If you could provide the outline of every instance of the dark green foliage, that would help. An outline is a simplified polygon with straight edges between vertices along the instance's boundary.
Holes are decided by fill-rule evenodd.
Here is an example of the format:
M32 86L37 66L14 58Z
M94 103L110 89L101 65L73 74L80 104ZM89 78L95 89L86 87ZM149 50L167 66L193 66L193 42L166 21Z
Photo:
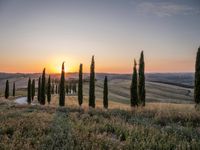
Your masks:
M64 67L64 63L63 61L62 68L61 76L59 88L60 89L59 92L59 105L61 106L65 106L65 74Z
M131 107L139 106L138 105L138 90L137 87L138 89L137 80L138 80L137 77L137 70L136 66L137 66L136 60L134 60L134 65L132 79L130 91L131 99Z
M15 97L15 81L13 84L13 97Z
M5 94L5 98L8 99L9 95L9 81L7 79L6 83Z
M67 82L66 87L66 93L69 94L69 86Z
M45 72L45 68L44 68L42 76L41 90L41 98L40 102L42 105L46 105L45 104L46 95L45 97L46 94L46 81Z
M37 92L38 96L37 94L38 102L42 101L41 100L41 77L39 77L38 86L38 94Z
M199 46L196 57L195 73L195 80L194 95L194 100L196 104L200 104L200 48Z
M107 76L105 76L104 83L103 96L103 102L104 108L106 108L107 110L108 106L108 89Z
M49 74L49 76L47 86L47 100L50 105L51 97L51 78Z
M82 80L83 76L83 66L84 65L80 64L79 73L78 89L78 100L80 107L82 105L83 101L83 78Z
M91 107L95 108L95 65L94 56L92 56L92 60L90 70L90 76L89 91L89 107Z
M67 113L57 112L55 116L54 121L51 125L50 128L48 135L44 140L39 149L46 150L54 149L61 150L66 150L79 149L75 147L76 143L76 137L73 135L72 137L72 128L70 125L68 115ZM73 139L75 140L72 140Z
M28 81L27 94L27 100L28 104L31 104L32 96L31 92L32 92L31 84L31 80L30 77Z
M145 106L146 95L145 86L145 71L144 73L145 69L144 57L143 50L141 53L139 67L139 81L138 90L138 94L139 100L142 106Z
M54 94L54 84L52 84L51 89L51 94Z
M73 93L77 93L76 82L74 82L73 87Z
M57 95L58 93L58 85L56 83L56 91L55 91Z
M69 89L69 94L72 94L72 84L73 83L69 82L69 87L68 85Z
M33 79L32 82L32 102L34 100L35 94L35 79Z

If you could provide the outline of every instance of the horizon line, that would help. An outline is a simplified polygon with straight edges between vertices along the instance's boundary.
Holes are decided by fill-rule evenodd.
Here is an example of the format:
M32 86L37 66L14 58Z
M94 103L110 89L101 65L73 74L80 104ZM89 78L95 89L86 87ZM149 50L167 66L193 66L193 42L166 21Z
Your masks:
M170 73L170 71L164 72L160 71L162 72L154 72L150 71L152 72L145 72L145 74L181 74L196 73L193 71L183 71L177 72L179 71L175 72L171 71ZM4 74L2 73L7 74L42 74L42 71L41 73L39 72L0 72L1 75L1 73ZM131 73L127 73L129 72L125 73L122 73L118 72L120 73L114 72L94 72L97 74L125 74L123 75L129 74L133 74ZM79 73L75 71L73 72L65 72L65 74L68 74ZM46 73L49 74L60 74L62 73L58 73L54 72L56 73ZM83 72L83 74L90 74L90 72Z

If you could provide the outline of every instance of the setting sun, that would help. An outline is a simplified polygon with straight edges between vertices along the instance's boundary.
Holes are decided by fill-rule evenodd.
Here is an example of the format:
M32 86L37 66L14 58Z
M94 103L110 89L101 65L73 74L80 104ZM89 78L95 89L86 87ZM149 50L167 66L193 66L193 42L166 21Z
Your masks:
M59 66L53 67L56 68L52 71L56 73L61 73L62 70L61 65ZM70 70L68 66L65 67L65 72L70 72Z

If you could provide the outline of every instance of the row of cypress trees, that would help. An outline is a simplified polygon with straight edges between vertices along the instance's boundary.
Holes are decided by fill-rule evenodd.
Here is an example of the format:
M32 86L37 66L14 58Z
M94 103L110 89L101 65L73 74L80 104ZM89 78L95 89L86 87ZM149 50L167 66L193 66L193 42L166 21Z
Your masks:
M90 75L89 92L89 107L95 108L95 65L94 56L92 56L92 59L90 69ZM81 106L83 102L83 66L84 65L80 64L79 71L78 89L78 100L79 106ZM64 67L64 62L62 65L62 69L60 83L60 91L59 104L60 106L64 106L65 104L65 92L64 87L65 89L64 82L65 84ZM107 77L105 77L104 86L104 90L103 103L105 108L108 108L108 90Z
M137 64L135 60L134 61L134 65L132 79L130 90L131 92L131 105L132 107L137 106L140 104L145 107L145 81L144 68L145 66L144 61L144 57L143 50L140 57L139 70L139 74L138 76L137 69ZM54 85L52 90L51 82L51 78L49 75L48 81L46 86L45 69L45 67L42 74L42 77L39 77L38 86L38 101L39 101L41 105L45 105L46 94L48 103L50 103L51 99L51 94L54 93ZM89 107L95 108L95 65L94 56L92 56L92 59L90 69L90 73L89 92ZM58 88L56 84L56 92L57 94L59 90L59 105L64 107L65 103L65 92L68 93L69 91L68 87L70 86L66 85L66 91L65 88L65 78L64 63L63 61L62 68L61 76L59 86ZM80 64L79 72L78 89L78 102L80 106L82 105L83 101L83 66L84 65ZM29 77L27 92L28 90L27 99L29 105L34 98L35 94L35 81L34 79L31 83L31 79ZM108 80L106 75L104 80L103 97L103 102L104 108L108 108ZM9 93L9 84L8 79L6 83L5 97L7 97L8 99ZM13 85L13 92L15 96L15 82ZM75 89L74 86L70 88L75 92L76 92L76 87L75 85Z
M145 106L146 97L145 82L145 72L144 67L145 69L144 57L143 50L141 53L138 72L137 71L137 64L135 60L134 61L134 65L133 69L132 80L130 90L130 97L131 107L134 107L140 105ZM199 46L196 57L195 71L194 92L194 100L197 105L200 104L200 48ZM95 107L95 64L94 57L93 55L90 69L90 73L89 94L89 107ZM43 106L45 103L46 86L45 71L45 67L43 71L42 77L39 77L38 86L38 100ZM59 87L60 94L59 103L60 107L65 105L65 79L64 64L63 62L62 67L61 80L58 88L56 84L56 90L57 92ZM80 64L79 74L78 89L78 101L80 106L82 105L83 101L83 66L84 65ZM31 84L31 80L29 77L28 86L28 93L27 98L29 103L34 99L35 93L35 80L33 80ZM108 106L108 84L107 77L105 77L104 82L104 87L103 94L104 92L103 101L104 107L107 108ZM51 98L51 91L53 94L51 87L51 79L49 75L49 77L47 87L47 99L50 104ZM9 80L7 80L6 82L5 95L6 100L9 96ZM15 96L15 81L13 84L13 96Z
M140 104L143 106L145 106L146 99L145 80L145 69L144 54L142 50L140 57L139 68L139 73L137 73L137 64L135 60L134 61L134 67L133 72L131 85L130 89L131 93L131 105L132 107L137 106ZM95 66L94 55L92 58L90 69L90 74L89 93L89 107L95 108ZM104 108L108 109L108 80L106 75L104 80L103 95L103 102ZM80 66L79 72L79 76L78 95L79 105L81 106L83 98L82 83L82 63Z
M51 94L55 91L52 91L51 81L51 77L49 74L48 80L46 85L46 72L45 74L46 69L44 68L42 75L42 77L39 77L38 84L38 94L37 99L38 97L38 101L41 105L45 105L46 101L46 95L47 97L47 101L49 105L51 101Z
M132 78L130 90L131 99L130 97L131 107L134 107L139 105L139 104L143 106L145 106L146 97L145 82L145 69L144 54L142 50L140 57L139 66L139 70L137 73L137 64L136 60L134 60L134 64Z
M69 94L73 94L77 93L77 89L76 84L75 82L68 82L70 83L66 83L66 93Z
M130 90L130 101L131 107L134 107L140 105L145 106L146 99L145 80L145 69L144 54L142 50L140 57L139 64L139 68L137 71L137 64L136 60L134 60L134 64L132 78ZM195 83L194 90L194 100L196 104L200 104L200 47L199 47L197 52L195 68L195 80L194 85ZM90 69L90 73L89 92L89 107L95 108L95 65L94 56L92 56L92 59ZM62 69L60 82L59 89L60 93L59 102L60 107L65 105L65 81L64 62L62 65ZM84 65L80 64L79 72L78 91L78 102L80 106L82 105L83 101L83 66ZM108 108L108 83L107 78L106 76L104 80L103 99L103 103L105 108ZM43 93L41 96L41 104L45 104L45 69L44 69L42 77L41 93ZM9 85L8 80L6 83L5 97L9 96ZM48 86L49 85L47 89L50 91L50 86L51 88L50 81L51 83L50 78L49 76ZM50 98L50 93L48 96L48 101ZM13 84L13 90L14 88L15 90L14 86ZM39 78L39 82L41 82L40 80ZM51 92L46 92L49 93Z

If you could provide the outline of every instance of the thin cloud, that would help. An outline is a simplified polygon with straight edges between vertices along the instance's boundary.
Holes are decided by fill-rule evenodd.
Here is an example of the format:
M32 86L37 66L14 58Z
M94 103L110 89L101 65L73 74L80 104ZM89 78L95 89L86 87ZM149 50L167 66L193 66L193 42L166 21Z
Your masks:
M141 14L151 14L155 15L159 17L164 17L176 15L186 15L199 14L200 12L199 10L193 7L185 5L175 4L163 2L159 2L155 3L151 2L141 2L143 3L139 3L136 7L136 11Z

